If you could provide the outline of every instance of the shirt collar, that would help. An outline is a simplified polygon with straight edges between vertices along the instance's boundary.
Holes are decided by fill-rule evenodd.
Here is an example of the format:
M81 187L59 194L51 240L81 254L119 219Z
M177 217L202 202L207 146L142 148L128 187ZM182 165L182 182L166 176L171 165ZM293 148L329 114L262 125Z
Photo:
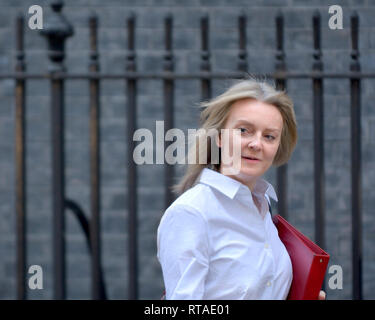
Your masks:
M210 186L216 189L225 195L232 199L233 199L240 189L246 188L246 190L250 191L248 187L240 182L221 173L214 170L208 168L204 168L201 173L199 178L199 182ZM264 195L265 194L272 198L276 201L278 200L276 193L272 185L264 179L258 178L258 179L255 185L253 193Z

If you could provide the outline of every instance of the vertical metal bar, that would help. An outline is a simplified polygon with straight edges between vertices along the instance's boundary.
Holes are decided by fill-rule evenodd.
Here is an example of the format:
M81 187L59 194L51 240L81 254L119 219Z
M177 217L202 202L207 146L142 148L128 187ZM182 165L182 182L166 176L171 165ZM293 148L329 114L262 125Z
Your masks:
M201 17L200 28L201 26L201 71L209 72L211 69L209 58L210 60L209 41L209 24L208 15L206 14ZM207 100L211 97L212 93L211 84L211 78L203 78L201 81L201 94L202 100Z
M241 71L246 72L248 68L247 61L247 50L246 52L247 46L246 30L247 24L247 19L246 14L242 12L238 19L239 39L239 43L238 64L238 70Z
M138 261L137 238L137 232L138 228L137 219L137 167L133 159L133 152L135 148L135 141L133 141L133 135L137 127L136 120L136 107L137 85L135 78L129 78L127 81L127 86L128 116L127 120L128 158L128 210L129 222L128 226L129 240L128 258L129 262L129 279L128 277L129 286L128 297L133 300L138 298ZM128 36L128 48L127 63L126 67L127 71L134 72L136 71L135 55L134 51L135 45L135 17L133 12L127 20Z
M281 165L277 169L277 183L278 205L278 210L279 214L285 218L289 217L288 216L288 210L287 201L288 197L287 190L287 174L288 164ZM284 50L284 18L282 12L279 11L276 16L276 62L275 67L276 71L286 71L285 57ZM286 90L286 83L285 79L275 79L277 90Z
M48 42L49 57L51 61L50 67L51 81L51 106L52 140L52 158L53 182L53 210L54 214L53 227L54 283L54 298L58 300L66 299L66 290L65 241L64 237L65 233L65 218L64 214L65 204L65 176L64 172L65 166L64 143L64 80L55 78L54 75L61 72L65 72L65 68L63 63L65 56L65 39L74 33L72 27L61 13L63 5L63 1L51 1L52 12L44 23L44 27L40 33L47 38Z
M325 248L325 176L324 153L324 106L323 79L320 77L313 77L313 106L314 128L314 188L315 210L315 240L320 247ZM313 16L313 23L314 51L313 56L314 62L312 67L313 71L323 71L323 66L321 58L321 39L320 35L321 29L321 19L319 11L316 11ZM322 289L324 290L325 284L323 283Z
M362 193L361 160L361 115L360 92L360 77L353 77L350 79L351 91L351 177L352 199L352 267L353 295L353 299L362 299L362 198L361 200ZM351 32L352 46L350 70L353 72L360 72L358 44L359 24L359 17L355 11L351 16Z
M16 200L15 204L17 219L16 218L17 254L17 299L22 300L27 299L26 284L25 286L26 276L26 191L25 193L26 183L25 160L26 156L25 135L25 80L21 79L16 79L15 96L16 117L15 122L15 148L16 170ZM16 61L15 72L25 72L24 53L24 20L23 15L17 15L16 24Z
M65 199L65 178L64 171L65 165L64 142L63 135L64 129L64 97L63 93L64 89L64 84L62 80L56 79L51 80L51 112L52 134L52 159L53 181L53 204L54 218L53 222L54 228L54 256L55 266L54 279L56 287L55 288L55 299L65 299L66 295L65 243L64 235L65 231L64 201Z
M324 116L323 93L323 82L322 78L313 77L313 106L314 128L314 166L315 208L315 240L319 246L324 247L325 243L324 216L325 218L325 185L324 162ZM323 71L323 65L321 59L320 22L320 15L319 11L316 11L313 16L314 53L313 54L314 62L312 67L313 71Z
M174 88L174 81L171 79L164 79L164 119L165 123L164 128L164 135L168 130L173 128L173 122ZM172 45L172 26L173 22L172 17L169 13L165 19L165 49L166 51L164 57L164 71L167 72L172 73L174 68L173 62ZM174 167L166 162L165 165L165 205L166 209L174 200L174 196L171 190L174 180ZM166 150L168 144L166 140L163 145L165 146L164 150Z
M91 189L91 210L90 233L90 240L92 251L91 279L92 291L92 298L96 300L102 298L102 285L100 268L101 264L101 248L100 225L100 128L99 124L100 114L99 87L99 79L91 79L89 84L90 88L90 167ZM89 17L90 39L90 57L89 72L98 72L99 70L97 43L97 28L98 20L97 16L94 14Z

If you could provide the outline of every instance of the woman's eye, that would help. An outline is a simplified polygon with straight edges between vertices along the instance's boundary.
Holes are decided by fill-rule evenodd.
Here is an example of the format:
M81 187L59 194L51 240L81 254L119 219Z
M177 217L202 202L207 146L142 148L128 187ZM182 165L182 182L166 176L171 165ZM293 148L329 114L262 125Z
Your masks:
M276 138L274 136L270 135L266 135L266 138L269 140L273 140Z
M243 133L247 132L246 128L239 128L240 132Z

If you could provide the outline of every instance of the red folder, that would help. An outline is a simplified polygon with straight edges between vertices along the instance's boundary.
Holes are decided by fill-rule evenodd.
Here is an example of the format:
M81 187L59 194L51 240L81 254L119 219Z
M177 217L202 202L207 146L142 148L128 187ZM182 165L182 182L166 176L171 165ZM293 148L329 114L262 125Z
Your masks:
M300 232L279 215L275 215L272 219L278 231L280 238L287 250L291 259L293 270L293 279L287 299L290 300L317 300L323 283L329 259L329 255L323 250Z

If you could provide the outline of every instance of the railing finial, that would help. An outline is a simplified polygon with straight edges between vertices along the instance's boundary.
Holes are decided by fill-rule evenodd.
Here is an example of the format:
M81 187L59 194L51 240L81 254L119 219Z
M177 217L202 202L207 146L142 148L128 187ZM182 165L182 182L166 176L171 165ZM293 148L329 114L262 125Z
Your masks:
M43 29L41 29L40 33L47 38L48 43L49 57L52 63L50 70L51 72L56 71L61 71L64 69L63 65L63 61L65 57L65 40L74 34L73 26L69 23L62 13L63 1L61 0L52 0L50 3L53 12L49 15L47 17L44 23Z
M53 11L58 12L60 12L61 11L63 6L64 6L64 4L62 0L51 0L51 6L53 10Z

